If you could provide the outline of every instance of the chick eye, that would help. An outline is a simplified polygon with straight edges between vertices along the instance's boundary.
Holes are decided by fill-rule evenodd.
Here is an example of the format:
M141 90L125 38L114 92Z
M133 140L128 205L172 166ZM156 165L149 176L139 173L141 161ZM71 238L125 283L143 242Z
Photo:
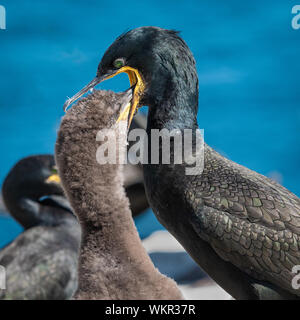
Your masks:
M118 69L124 66L125 64L125 59L123 58L119 58L115 60L113 64L115 68L119 68Z

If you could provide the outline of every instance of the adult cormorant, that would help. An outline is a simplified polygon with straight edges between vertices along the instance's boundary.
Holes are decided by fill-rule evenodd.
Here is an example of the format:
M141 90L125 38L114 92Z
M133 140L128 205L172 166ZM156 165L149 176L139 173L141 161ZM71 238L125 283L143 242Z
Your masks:
M292 193L272 180L233 162L220 155L206 144L203 153L198 155L204 163L203 173L196 175L185 175L187 164L143 164L146 190L150 204L158 219L179 241L204 270L221 286L236 299L272 299L299 298L300 292L292 287L292 280L295 275L292 270L295 265L300 265L300 200ZM130 31L118 37L105 53L99 65L96 78L77 94L66 102L65 108L88 90L100 82L123 72L127 72L131 84L134 88L134 96L129 110L131 120L137 107L144 105L149 106L147 132L149 137L152 129L180 130L183 134L185 129L192 129L194 133L198 128L197 120L198 100L198 79L193 55L186 44L179 36L177 32L154 27L141 27ZM172 144L171 157L175 149Z
M25 231L0 251L0 265L6 268L6 290L0 290L0 299L50 300L69 299L77 288L77 264L80 239L80 228L76 218L72 213L70 206L64 196L61 186L57 183L55 162L53 155L39 155L25 158L21 160L11 169L4 182L2 192L6 207L12 216L24 227Z
M78 299L179 299L183 298L174 281L164 276L155 268L142 244L134 224L124 186L123 167L118 160L125 155L127 131L127 119L118 125L114 124L120 111L127 106L132 97L131 92L116 94L112 92L95 90L92 94L78 102L78 104L68 111L62 120L56 144L56 161L64 190L80 223L82 230L82 237L79 260L78 290L73 298ZM111 162L102 161L106 154L99 151L104 145L106 150L117 145L115 161ZM96 140L101 130L106 135ZM113 137L112 140L104 141L106 137Z

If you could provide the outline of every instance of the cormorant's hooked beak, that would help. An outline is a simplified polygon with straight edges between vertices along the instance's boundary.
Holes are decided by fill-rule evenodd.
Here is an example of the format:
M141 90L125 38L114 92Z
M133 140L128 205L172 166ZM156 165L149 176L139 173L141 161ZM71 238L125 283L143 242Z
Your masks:
M130 106L121 112L120 116L117 120L117 122L124 119L127 119L129 114L128 125L128 129L130 125L133 117L139 105L140 100L143 93L145 89L145 83L141 75L137 69L127 66L125 66L110 74L99 75L95 78L87 85L81 90L71 98L66 101L63 108L65 112L69 106L87 92L92 89L98 84L105 80L112 78L117 75L121 73L127 73L130 81L130 86L134 88L133 91L133 97Z
M99 77L97 76L82 89L72 97L66 100L63 107L64 112L66 112L69 106L72 104L87 92L95 87L96 85L105 80L105 77Z

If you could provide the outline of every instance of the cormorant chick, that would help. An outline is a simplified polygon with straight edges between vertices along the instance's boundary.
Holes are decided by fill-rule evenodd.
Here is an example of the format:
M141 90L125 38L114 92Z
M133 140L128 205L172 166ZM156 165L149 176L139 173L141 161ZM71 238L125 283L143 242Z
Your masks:
M174 281L160 274L151 261L142 244L134 224L129 207L129 202L124 191L122 165L117 162L125 153L127 133L127 121L122 121L116 126L115 122L120 110L127 106L132 97L128 93L116 94L112 92L94 91L94 93L81 100L66 113L61 124L56 144L56 161L64 190L79 220L82 230L82 238L79 262L79 284L75 299L182 299L182 296ZM96 156L98 148L102 146L104 142L96 141L98 130L106 130L108 136L116 136L115 140L106 142L117 150L116 164L98 164Z

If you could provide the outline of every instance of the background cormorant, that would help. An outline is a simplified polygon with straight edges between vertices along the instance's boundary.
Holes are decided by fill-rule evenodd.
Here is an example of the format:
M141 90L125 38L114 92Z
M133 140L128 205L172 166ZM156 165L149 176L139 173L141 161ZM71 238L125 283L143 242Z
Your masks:
M21 160L11 169L4 182L2 191L5 204L11 215L24 227L25 231L0 251L0 264L6 268L6 290L0 290L0 299L50 300L69 299L77 287L77 265L80 236L80 229L76 218L72 213L69 203L64 197L62 187L52 178L56 169L53 155L39 155L25 158Z

